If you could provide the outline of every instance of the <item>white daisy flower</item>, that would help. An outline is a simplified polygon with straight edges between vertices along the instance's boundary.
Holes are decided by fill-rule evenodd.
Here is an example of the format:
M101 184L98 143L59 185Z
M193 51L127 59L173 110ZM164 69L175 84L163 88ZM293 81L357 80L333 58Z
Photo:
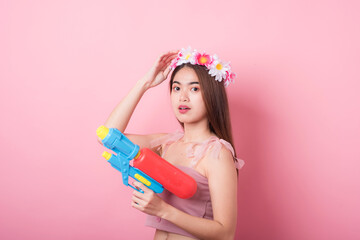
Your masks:
M179 59L177 63L177 66L181 65L186 63L193 62L193 51L190 46L186 49L184 48L183 47L179 53Z
M214 55L213 58L213 62L210 67L209 73L211 76L215 76L215 80L216 80L220 82L224 79L226 79L226 72L230 70L230 67L229 62L224 62L219 59L218 59L217 55Z

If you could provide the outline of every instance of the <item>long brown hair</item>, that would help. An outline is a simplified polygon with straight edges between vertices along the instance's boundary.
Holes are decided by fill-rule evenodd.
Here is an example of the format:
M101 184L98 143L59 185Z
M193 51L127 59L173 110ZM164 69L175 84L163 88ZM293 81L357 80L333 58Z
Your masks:
M228 142L234 147L232 134L229 109L227 96L223 82L219 82L215 80L215 77L210 76L206 67L201 65L194 65L187 63L176 67L173 72L170 79L170 93L172 90L173 80L177 72L184 67L188 67L193 69L198 77L201 90L207 113L207 117L209 124L210 131L215 134L218 138L223 139ZM183 126L183 122L179 124ZM236 158L236 152L234 148L235 154Z

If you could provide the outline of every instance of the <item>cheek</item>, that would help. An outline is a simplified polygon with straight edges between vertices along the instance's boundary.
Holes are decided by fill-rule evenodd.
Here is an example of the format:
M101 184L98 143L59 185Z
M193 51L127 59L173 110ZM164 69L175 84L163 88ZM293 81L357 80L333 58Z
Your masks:
M202 107L206 105L205 104L203 98L201 94L197 94L199 95L196 95L196 99L195 99L198 105Z
M206 110L205 103L201 95L199 96L197 96L196 101L198 108L198 110L202 112L202 113L206 113Z
M202 110L204 115L206 116L207 114L207 110L204 102L203 101Z
M173 93L172 95L171 93L170 98L172 108L176 108L177 106L177 102L176 97Z

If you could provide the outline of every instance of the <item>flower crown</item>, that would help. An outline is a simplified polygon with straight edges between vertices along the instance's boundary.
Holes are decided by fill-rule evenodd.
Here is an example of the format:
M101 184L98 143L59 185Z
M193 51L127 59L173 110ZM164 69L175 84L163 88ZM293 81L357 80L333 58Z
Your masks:
M186 63L189 63L193 65L202 65L206 66L209 71L208 73L215 78L215 80L220 82L224 80L225 87L227 87L230 83L234 82L234 78L237 76L231 70L230 62L225 62L219 59L216 54L212 55L206 54L205 52L201 53L196 50L197 49L192 50L190 46L186 49L182 48L179 52L177 57L172 61L170 67L174 69L176 67Z

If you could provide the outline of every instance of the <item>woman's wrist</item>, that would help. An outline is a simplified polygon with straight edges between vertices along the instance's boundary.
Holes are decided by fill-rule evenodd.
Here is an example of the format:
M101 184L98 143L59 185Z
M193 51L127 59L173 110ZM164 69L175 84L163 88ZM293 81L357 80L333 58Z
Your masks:
M143 79L139 79L141 80L138 80L135 86L137 88L141 91L143 92L141 93L145 93L150 87L149 85L151 85L146 81L143 80Z
M172 214L173 209L174 211L174 207L167 203L163 201L162 204L163 204L162 211L159 212L159 217L166 220L169 220L169 216L173 215Z

